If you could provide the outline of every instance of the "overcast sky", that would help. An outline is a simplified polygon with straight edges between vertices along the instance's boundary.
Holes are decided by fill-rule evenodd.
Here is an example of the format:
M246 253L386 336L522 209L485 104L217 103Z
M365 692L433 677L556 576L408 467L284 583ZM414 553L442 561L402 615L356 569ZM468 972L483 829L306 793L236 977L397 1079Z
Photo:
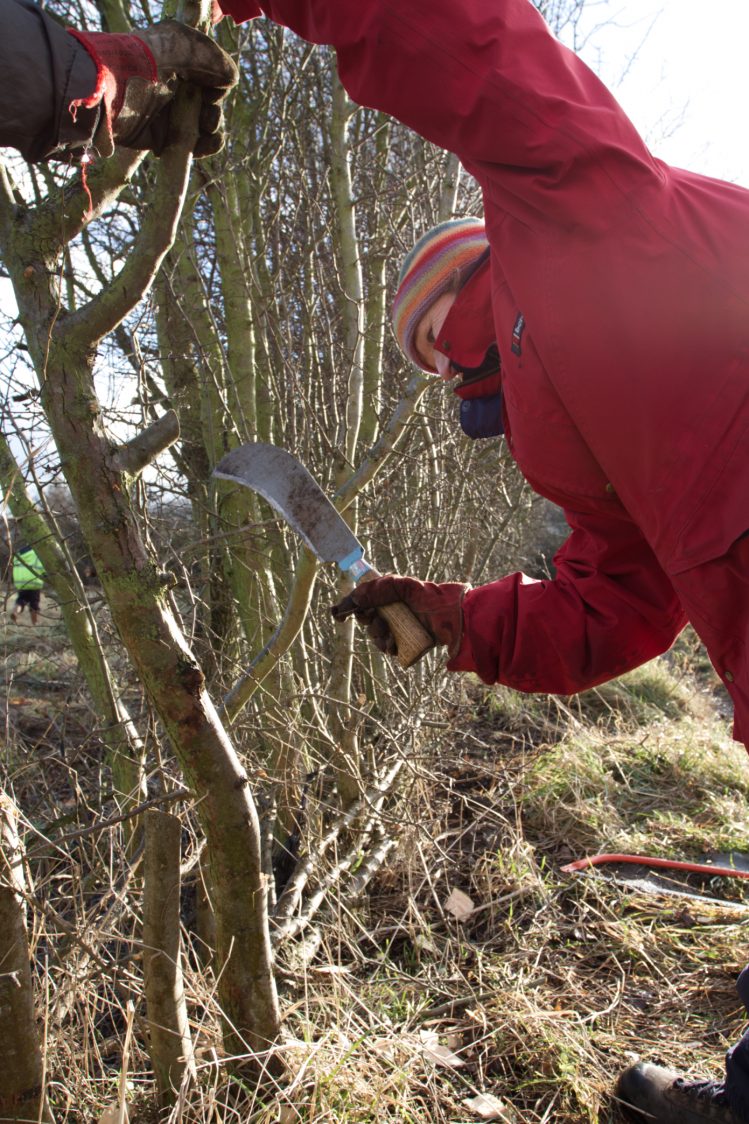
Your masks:
M621 0L591 0L585 14L584 31L591 33L579 52L613 91L648 143L654 154L677 166L749 186L749 0Z

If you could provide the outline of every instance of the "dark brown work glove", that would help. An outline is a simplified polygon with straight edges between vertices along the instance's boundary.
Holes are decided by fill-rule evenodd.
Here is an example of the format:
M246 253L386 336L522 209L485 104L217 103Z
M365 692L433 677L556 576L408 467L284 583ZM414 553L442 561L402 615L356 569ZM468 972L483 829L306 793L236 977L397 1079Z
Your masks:
M128 35L69 31L87 50L97 65L97 86L90 96L78 103L88 108L101 104L101 112L93 143L101 156L110 156L116 146L153 150L158 155L171 140L170 111L180 81L199 87L202 94L198 139L193 152L197 158L215 154L224 145L221 102L238 80L238 70L232 59L209 37L176 21L166 20Z
M422 582L413 578L387 574L368 581L361 581L349 595L331 609L335 621L342 622L353 614L359 623L366 627L370 638L377 648L389 655L397 655L396 642L386 622L377 612L378 607L402 601L414 614L434 639L435 645L447 645L449 659L457 655L461 643L463 624L462 602L469 586L461 583L442 583Z

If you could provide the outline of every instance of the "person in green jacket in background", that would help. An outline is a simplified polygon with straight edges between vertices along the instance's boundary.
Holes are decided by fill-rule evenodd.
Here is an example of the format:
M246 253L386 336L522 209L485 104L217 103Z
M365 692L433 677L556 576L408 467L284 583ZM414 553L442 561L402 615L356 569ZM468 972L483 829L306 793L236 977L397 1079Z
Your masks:
M24 544L18 547L14 553L13 568L13 585L17 593L17 599L10 617L15 624L24 609L28 605L32 624L36 625L40 616L41 591L44 585L44 567L36 552L30 547Z

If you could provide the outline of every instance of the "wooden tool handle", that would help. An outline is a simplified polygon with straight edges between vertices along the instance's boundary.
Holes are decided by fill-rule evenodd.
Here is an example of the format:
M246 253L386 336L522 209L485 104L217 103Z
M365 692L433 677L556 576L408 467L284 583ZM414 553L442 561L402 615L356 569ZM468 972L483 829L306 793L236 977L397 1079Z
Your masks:
M403 669L409 669L425 652L433 647L435 643L434 639L404 602L395 602L378 608L377 612L385 619L396 641L398 662ZM359 579L361 583L381 576L374 569L370 569Z

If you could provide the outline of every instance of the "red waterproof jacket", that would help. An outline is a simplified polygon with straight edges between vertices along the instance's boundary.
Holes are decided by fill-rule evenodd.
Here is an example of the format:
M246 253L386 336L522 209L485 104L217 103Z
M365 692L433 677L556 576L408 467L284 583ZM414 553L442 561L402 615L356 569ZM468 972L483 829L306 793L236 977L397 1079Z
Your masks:
M483 189L486 226L491 248L491 302L502 364L506 430L517 462L534 489L564 507L572 532L558 556L555 580L537 583L517 574L471 591L465 600L465 642L452 666L526 690L565 692L585 689L667 649L691 612L679 575L722 555L749 527L749 191L669 167L652 156L617 102L587 67L553 37L529 0L264 0L222 0L224 9L240 21L262 12L311 41L335 45L341 79L355 102L384 110L458 156ZM449 317L437 346L460 363L461 338L456 314Z

